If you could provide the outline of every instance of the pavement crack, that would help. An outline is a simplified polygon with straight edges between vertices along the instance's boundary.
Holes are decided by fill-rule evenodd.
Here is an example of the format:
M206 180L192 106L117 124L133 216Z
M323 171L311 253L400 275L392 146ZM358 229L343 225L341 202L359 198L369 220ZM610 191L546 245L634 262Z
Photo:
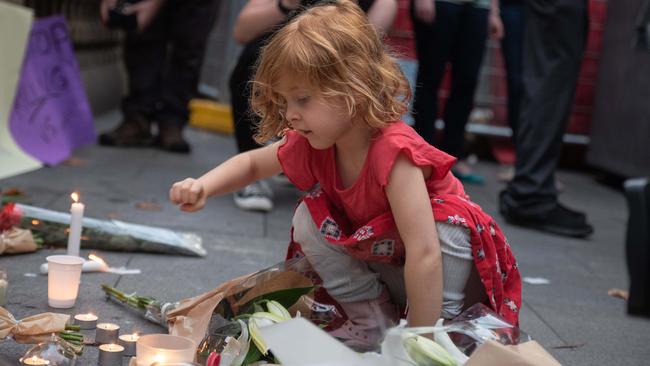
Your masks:
M543 323L549 328L562 343L562 345L557 347L571 348L572 345L568 342L560 335L558 331L556 331L552 325L548 322L546 320L541 314L537 312L533 306L529 303L525 301L521 300L538 318Z

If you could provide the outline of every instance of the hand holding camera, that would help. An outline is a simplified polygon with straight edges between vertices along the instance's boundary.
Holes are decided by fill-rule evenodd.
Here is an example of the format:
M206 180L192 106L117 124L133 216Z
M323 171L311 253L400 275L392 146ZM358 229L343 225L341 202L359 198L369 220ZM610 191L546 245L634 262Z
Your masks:
M137 30L142 31L148 27L153 21L165 0L102 0L100 7L102 21L110 28L117 28L129 31Z

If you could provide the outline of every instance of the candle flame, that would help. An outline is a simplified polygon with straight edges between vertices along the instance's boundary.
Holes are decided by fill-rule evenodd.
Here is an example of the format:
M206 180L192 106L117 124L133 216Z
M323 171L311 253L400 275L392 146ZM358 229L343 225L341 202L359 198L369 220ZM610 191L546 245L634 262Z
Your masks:
M77 192L73 192L70 196L71 196L72 199L76 204L79 200L79 196Z
M41 221L34 219L30 222L33 223L31 224L35 226L40 224L40 222Z
M154 357L154 361L157 362L163 362L165 361L165 357L163 355L159 354L158 354Z
M91 254L87 257L92 261L94 261L102 265L103 266L107 267L108 266L106 262L100 257L94 254Z

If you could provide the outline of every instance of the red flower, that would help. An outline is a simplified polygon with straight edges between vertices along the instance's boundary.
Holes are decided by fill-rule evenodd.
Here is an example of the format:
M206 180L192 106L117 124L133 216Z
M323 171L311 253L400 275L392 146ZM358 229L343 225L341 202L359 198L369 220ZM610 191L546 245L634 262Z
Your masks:
M0 233L11 228L19 223L21 219L21 214L19 210L15 207L15 203L7 203L0 212Z
M206 362L206 366L219 366L221 358L220 353L212 352L209 356Z

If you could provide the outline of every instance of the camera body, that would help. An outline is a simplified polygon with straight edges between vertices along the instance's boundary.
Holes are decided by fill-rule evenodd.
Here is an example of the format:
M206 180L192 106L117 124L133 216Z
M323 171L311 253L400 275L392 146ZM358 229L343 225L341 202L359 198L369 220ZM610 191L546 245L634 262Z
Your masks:
M128 15L124 14L124 11L127 6L142 1L140 0L118 0L116 6L109 10L109 15L108 19L107 26L114 29L117 28L125 30L130 31L136 30L138 25L136 15L132 14Z

